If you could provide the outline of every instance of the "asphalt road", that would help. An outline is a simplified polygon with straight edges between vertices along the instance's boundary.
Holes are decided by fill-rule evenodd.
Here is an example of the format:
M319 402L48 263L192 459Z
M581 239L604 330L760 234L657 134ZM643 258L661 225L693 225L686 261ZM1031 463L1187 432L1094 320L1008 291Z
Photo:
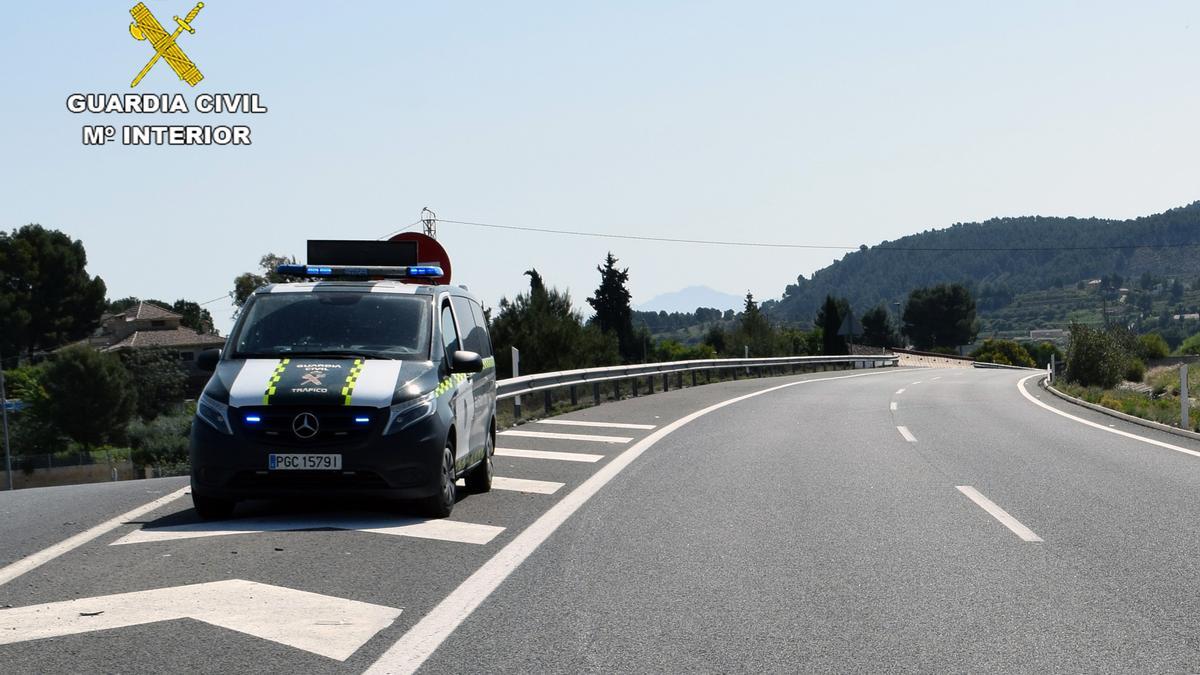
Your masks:
M498 440L497 472L511 489L462 498L449 521L420 522L379 503L255 503L219 527L197 525L188 499L180 498L30 568L0 586L0 665L5 672L363 672L578 672L844 672L951 671L1194 672L1200 669L1197 524L1200 444L1070 406L1041 391L1020 371L891 369L728 382L613 403L549 420L592 424L528 423ZM0 556L7 564L181 487L178 479L0 493ZM1069 419L1037 405L1035 400L1081 419ZM1156 446L1106 428L1160 442Z

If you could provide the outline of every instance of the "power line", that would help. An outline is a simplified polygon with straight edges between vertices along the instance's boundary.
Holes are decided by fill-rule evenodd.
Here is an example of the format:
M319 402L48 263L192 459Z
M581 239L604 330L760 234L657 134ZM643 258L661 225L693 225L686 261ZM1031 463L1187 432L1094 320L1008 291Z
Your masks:
M424 222L423 220L418 220L402 228L389 233L378 238L377 241L389 238L395 235L406 231Z
M229 300L229 294L224 294L210 300L198 303L198 305L202 306L216 302L222 300Z
M496 229L585 237L671 243L769 248L832 250L856 251L861 248L857 246L716 240L696 239L605 233L509 225L471 221L450 220L438 218L438 222ZM1200 242L1188 243L1072 246L1038 247L933 247L877 246L869 248L874 251L950 252L1045 252L1152 249L1198 247Z

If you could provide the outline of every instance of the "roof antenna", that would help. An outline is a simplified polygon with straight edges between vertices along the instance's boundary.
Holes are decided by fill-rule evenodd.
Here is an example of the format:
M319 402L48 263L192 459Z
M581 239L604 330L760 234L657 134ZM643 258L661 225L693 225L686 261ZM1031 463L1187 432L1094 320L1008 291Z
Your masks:
M423 225L423 233L431 238L436 239L436 221L437 223L436 213L427 207L424 207L421 212L421 221Z

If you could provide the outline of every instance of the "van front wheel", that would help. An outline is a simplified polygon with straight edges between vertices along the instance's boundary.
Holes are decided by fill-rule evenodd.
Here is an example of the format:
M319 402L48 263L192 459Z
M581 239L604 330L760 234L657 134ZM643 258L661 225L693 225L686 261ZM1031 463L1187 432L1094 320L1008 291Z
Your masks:
M494 472L493 458L494 452L494 442L493 435L489 432L486 436L483 460L469 472L465 479L466 488L475 493L485 493L491 491Z
M437 489L435 493L423 499L420 503L421 511L427 516L433 518L444 518L450 515L456 501L456 480L453 449L448 443L443 452L441 467L439 474Z

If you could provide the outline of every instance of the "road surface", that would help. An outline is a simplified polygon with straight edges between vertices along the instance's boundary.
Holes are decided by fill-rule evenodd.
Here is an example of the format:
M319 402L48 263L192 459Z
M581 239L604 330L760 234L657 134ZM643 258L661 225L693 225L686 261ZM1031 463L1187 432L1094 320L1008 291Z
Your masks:
M613 403L516 428L498 439L497 490L461 499L449 521L424 521L377 503L253 503L228 523L198 524L180 478L0 493L0 668L7 672L462 672L1195 671L1200 669L1200 547L1195 533L1200 519L1200 444L1076 408L1039 390L1029 371L897 368L725 382Z

